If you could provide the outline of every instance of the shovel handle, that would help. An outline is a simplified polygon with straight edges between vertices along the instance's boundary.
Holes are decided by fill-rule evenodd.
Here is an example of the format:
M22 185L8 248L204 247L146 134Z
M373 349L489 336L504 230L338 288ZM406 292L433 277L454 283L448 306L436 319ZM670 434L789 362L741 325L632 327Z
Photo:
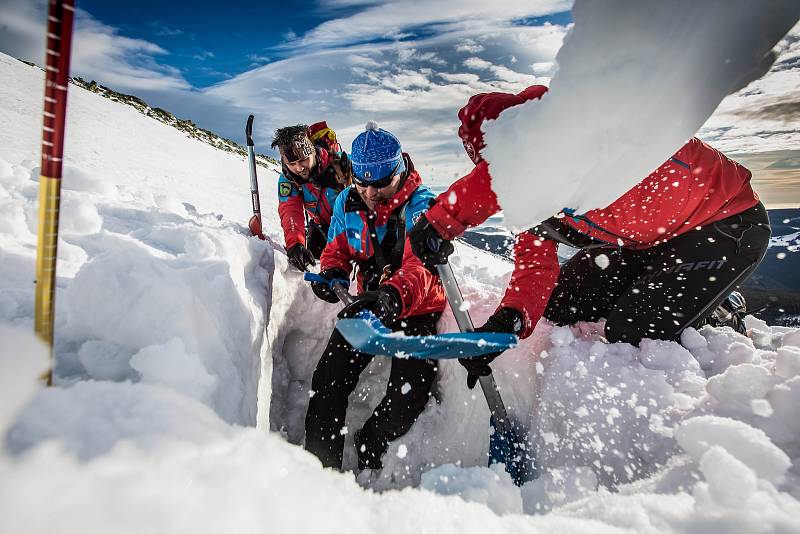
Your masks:
M314 283L321 283L329 285L341 302L345 304L349 304L355 300L348 290L343 284L336 282L332 283L332 280L324 277L316 273L306 272L304 275L304 280Z
M449 303L461 332L474 332L474 325L468 311L463 302L463 298L450 263L437 264L437 270L443 285ZM496 426L502 431L510 427L510 421L502 399L493 376L493 374L479 377L479 381L490 411L494 417Z
M351 303L355 300L346 288L340 284L336 283L331 286L338 299L347 305Z

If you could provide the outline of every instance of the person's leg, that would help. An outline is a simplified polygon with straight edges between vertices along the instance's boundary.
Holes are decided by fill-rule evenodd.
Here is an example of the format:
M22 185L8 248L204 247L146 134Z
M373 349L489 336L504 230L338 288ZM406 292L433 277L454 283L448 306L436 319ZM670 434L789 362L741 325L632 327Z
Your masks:
M580 250L561 267L557 283L548 301L543 317L560 326L570 325L580 321L594 322L606 316L619 296L625 292L631 283L641 276L643 265L636 255L616 247L599 247Z
M412 426L427 404L436 375L437 367L433 360L405 359L393 358L386 394L357 435L356 444L358 455L359 469L373 468L378 469L382 467L381 459L390 442L405 434ZM428 314L398 321L407 323L402 329L408 335L430 335L436 333L436 324L439 314ZM392 330L401 329L399 325Z
M637 345L642 338L678 340L685 327L698 324L716 309L729 293L753 272L763 257L769 242L770 232L766 210L760 204L747 211L682 235L649 250L652 270L633 284L616 302L607 317L605 332L609 342L622 341Z
M348 403L348 398L357 385L360 374L370 362L371 357L355 350L341 335L338 330L334 330L323 354L315 369L312 380L311 396L305 421L305 448L320 459L324 467L341 468L345 437L340 431L344 425Z

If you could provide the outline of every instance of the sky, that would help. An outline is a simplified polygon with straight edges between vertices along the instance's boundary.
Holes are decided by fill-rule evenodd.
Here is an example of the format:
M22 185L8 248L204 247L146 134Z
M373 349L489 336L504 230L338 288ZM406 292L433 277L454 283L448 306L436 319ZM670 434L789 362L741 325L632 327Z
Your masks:
M571 22L569 0L509 1L498 3L475 0L400 0L388 3L375 0L321 0L302 2L225 2L163 2L143 1L132 3L79 0L72 73L140 98L241 143L246 116L254 113L257 150L268 154L273 130L281 126L325 120L338 132L345 149L370 119L397 135L427 182L444 185L468 171L471 165L457 136L457 112L473 94L489 91L518 91L534 83L547 84L556 68L555 57ZM746 154L782 151L773 163L784 169L800 156L800 28L796 27L779 46L780 58L767 77L725 100L700 135L724 151ZM45 0L0 0L0 52L42 64ZM796 192L796 197L776 196L776 200L800 205L799 173L791 170L785 188Z

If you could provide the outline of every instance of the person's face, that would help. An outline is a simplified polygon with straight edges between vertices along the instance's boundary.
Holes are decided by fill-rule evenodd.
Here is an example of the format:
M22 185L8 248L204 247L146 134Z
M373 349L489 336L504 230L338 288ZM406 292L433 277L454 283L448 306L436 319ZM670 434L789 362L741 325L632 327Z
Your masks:
M284 163L291 172L299 176L305 180L309 179L311 172L316 164L316 158L314 153L302 159L297 159L293 161L288 161L285 155L281 155Z
M361 197L371 210L377 204L387 200L390 198L397 192L401 175L395 175L390 183L383 187L377 188L371 185L363 185L356 181L354 182L357 191Z

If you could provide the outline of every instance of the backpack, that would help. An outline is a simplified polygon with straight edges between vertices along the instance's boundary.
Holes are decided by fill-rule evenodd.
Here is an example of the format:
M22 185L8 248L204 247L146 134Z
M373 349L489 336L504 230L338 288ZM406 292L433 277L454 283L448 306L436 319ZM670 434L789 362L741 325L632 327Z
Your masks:
M336 133L330 128L328 126L326 121L320 121L309 126L308 133L310 139L312 143L325 149L331 152L341 152L342 150L337 138Z
M350 163L346 153L342 149L337 139L336 133L332 129L328 127L326 121L320 121L309 126L308 133L310 139L314 145L326 151L331 159L331 166L335 173L336 181L338 185L334 187L339 190L351 185L351 172Z

